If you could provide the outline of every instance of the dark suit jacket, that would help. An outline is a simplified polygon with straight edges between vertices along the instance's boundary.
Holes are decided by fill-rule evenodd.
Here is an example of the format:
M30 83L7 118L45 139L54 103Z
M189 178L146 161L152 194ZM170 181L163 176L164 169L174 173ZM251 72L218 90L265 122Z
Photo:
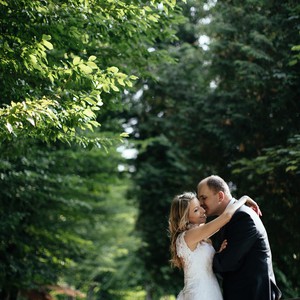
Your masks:
M244 205L235 213L230 222L225 225L220 231L221 239L227 239L228 243L227 248L220 253L216 253L214 257L213 264L214 272L221 274L222 278L223 292L224 300L269 300L280 299L281 293L276 284L272 264L271 252L267 234L263 224L257 214L251 209Z

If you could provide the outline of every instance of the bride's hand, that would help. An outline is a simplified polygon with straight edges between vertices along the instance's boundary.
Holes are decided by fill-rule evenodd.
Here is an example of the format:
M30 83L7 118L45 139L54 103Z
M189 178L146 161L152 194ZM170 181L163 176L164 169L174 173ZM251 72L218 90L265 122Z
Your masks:
M254 210L258 215L258 216L262 216L262 213L258 205L253 199L246 195L244 195L244 196L240 198L240 200L244 198L246 200L245 204Z
M222 243L218 252L216 253L219 253L224 250L227 246L227 240L225 239Z

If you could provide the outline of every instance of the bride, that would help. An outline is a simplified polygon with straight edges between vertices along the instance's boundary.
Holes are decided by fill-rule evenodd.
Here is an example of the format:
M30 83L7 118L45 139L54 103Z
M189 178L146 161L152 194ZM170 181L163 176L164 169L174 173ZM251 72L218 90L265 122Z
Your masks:
M257 203L247 196L244 196L234 203L230 203L222 214L211 222L205 223L206 219L205 211L200 205L195 193L187 192L180 195L175 196L171 205L169 220L169 229L171 241L171 264L175 267L182 268L184 272L184 287L178 295L177 300L200 300L204 299L215 300L222 300L222 293L212 268L212 262L215 251L209 239L207 239L216 232L229 221L236 210L246 203L255 209L259 210ZM219 251L222 251L226 246L226 239L222 244Z

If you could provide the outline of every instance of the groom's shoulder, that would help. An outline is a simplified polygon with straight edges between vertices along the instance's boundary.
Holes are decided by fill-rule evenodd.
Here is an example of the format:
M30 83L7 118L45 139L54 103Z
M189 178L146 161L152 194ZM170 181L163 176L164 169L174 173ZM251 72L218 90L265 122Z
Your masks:
M237 211L237 213L246 214L252 217L255 215L257 215L253 209L245 204L241 206Z
M252 227L253 226L263 228L264 226L261 219L260 218L256 212L251 208L245 205L244 205L240 208L239 208L233 216L229 223L234 224L232 223L240 224L242 223L247 224Z
M245 215L245 214L247 215L251 215L251 211L253 211L252 209L245 205L243 205L235 212L234 216Z
M255 218L256 212L255 214L254 210L249 207L245 205L244 205L238 209L234 214L230 222L234 222L240 219L249 220Z

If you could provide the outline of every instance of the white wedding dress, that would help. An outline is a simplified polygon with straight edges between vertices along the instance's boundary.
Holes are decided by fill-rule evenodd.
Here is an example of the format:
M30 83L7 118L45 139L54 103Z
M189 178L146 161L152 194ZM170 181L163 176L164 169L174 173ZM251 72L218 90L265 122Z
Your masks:
M184 287L178 295L177 300L223 300L221 290L212 269L212 262L215 251L212 245L206 242L199 242L195 250L190 250L187 245L184 238L185 232L182 232L178 237L176 241L177 255L184 260Z

